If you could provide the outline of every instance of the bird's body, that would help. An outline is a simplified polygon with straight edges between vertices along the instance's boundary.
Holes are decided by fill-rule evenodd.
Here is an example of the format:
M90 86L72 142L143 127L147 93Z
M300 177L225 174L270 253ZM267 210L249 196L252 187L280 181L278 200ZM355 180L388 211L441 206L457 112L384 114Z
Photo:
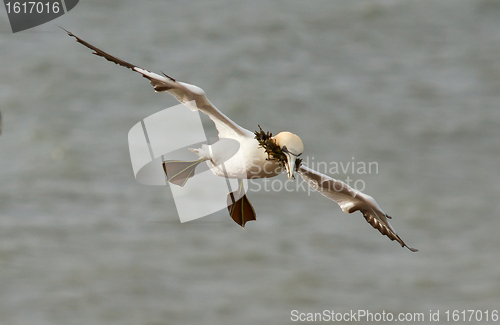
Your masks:
M234 122L216 108L207 98L204 91L199 87L178 81L165 74L161 75L148 71L115 57L93 46L65 29L69 36L75 37L78 42L94 51L94 54L139 73L149 81L157 92L167 92L174 96L177 100L192 110L197 110L209 116L218 130L219 140L211 145L203 145L199 148L189 149L198 155L198 159L194 161L163 161L163 167L170 183L182 186L193 176L196 168L200 163L205 162L215 175L228 178L245 179L274 177L286 170L289 179L295 178L295 173L299 174L305 182L324 196L336 202L344 212L349 213L360 211L367 221L376 229L391 239L399 242L402 247L406 247L412 251L417 250L407 246L388 222L389 216L385 214L373 198L348 186L347 184L317 172L304 165L299 157L303 151L303 143L297 135L289 132L281 132L274 136L261 130L253 132L243 128ZM242 185L239 190L228 194L228 208L232 219L243 227L248 220L255 220L255 213L245 194Z
M201 158L205 158L208 166L213 173L218 176L236 179L250 179L274 177L282 173L284 169L281 163L275 160L269 160L265 150L260 145L251 131L244 135L237 135L233 137L220 140L211 145L203 145L198 149L190 149L194 152Z

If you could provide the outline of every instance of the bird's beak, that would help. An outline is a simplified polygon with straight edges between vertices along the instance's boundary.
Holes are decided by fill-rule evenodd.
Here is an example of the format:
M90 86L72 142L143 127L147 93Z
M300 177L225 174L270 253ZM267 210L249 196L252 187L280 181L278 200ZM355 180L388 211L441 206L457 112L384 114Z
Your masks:
M285 165L287 172L288 179L295 179L294 173L295 171L296 156L288 152L284 152L285 155L287 159Z

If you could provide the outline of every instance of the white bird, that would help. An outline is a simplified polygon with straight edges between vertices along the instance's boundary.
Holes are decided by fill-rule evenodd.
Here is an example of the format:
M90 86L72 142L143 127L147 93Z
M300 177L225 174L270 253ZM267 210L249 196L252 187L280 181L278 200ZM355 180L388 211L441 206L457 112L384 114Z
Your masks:
M165 161L163 165L168 181L181 186L185 184L194 174L195 167L205 161L215 175L228 178L245 179L272 177L279 175L285 170L289 179L295 178L295 173L299 174L306 183L326 197L336 202L344 212L349 213L360 211L367 221L382 234L406 247L413 252L418 250L406 245L398 235L388 221L389 216L383 211L372 197L354 189L342 182L320 173L304 165L299 157L303 151L303 143L297 135L289 132L281 132L274 136L261 130L252 132L239 126L216 108L207 98L204 91L199 87L179 81L163 73L163 76L143 69L113 56L97 48L61 27L65 31L83 45L93 50L93 54L103 57L107 60L135 71L150 81L156 92L166 91L172 95L180 102L194 110L198 110L209 116L216 126L220 140L212 145L203 145L197 149L190 149L198 155L199 159L191 162L183 161ZM228 209L233 220L243 227L248 220L256 220L254 210L245 194L240 182L239 190L228 194ZM235 141L240 145L235 154L228 143Z

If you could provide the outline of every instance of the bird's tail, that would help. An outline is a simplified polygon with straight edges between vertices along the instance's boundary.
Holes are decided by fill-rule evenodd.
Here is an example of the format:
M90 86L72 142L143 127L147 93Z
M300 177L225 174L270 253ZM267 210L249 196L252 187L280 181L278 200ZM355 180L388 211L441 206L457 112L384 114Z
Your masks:
M197 166L205 160L205 158L199 158L198 160L192 161L171 160L165 161L162 163L167 179L167 181L174 184L182 187L186 184L187 180L195 175L195 170Z

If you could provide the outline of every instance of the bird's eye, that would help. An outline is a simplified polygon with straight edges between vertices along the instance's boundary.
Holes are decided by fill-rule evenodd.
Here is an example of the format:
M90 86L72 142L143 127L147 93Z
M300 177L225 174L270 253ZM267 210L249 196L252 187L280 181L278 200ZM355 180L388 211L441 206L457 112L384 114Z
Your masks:
M288 150L286 146L284 146L281 148L282 152L291 154L292 155L296 157L298 157L303 153L295 154L293 153Z

